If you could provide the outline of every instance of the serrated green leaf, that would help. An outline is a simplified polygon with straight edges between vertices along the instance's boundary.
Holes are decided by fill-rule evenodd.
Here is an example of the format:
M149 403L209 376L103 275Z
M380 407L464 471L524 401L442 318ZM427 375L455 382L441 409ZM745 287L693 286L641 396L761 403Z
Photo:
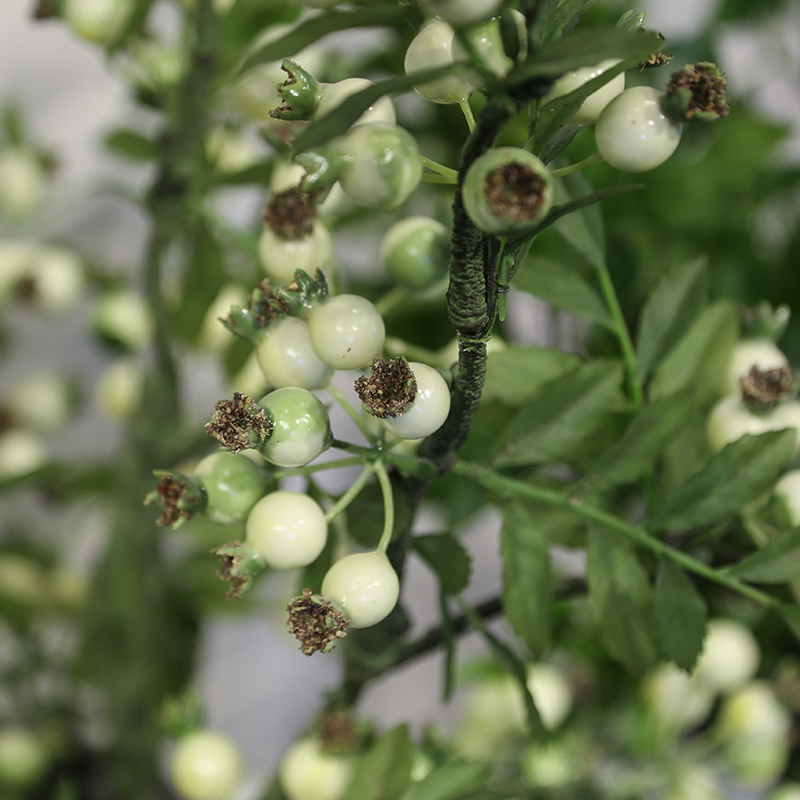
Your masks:
M329 10L309 18L296 26L285 35L273 41L267 43L245 56L235 73L240 75L257 65L281 60L290 57L329 34L338 31L354 28L390 25L402 19L404 10L398 5L383 5L352 11L337 11Z
M747 435L729 444L711 459L705 467L667 497L662 507L649 522L651 526L658 529L680 530L714 523L734 514L770 488L794 453L796 442L796 430L789 429L754 435Z
M420 781L414 782L404 796L402 800L458 800L468 794L484 787L491 771L490 764L483 762L459 762L450 764L445 764L436 768Z
M588 437L595 431L597 425L610 409L621 404L622 367L617 361L598 361L582 365L543 386L524 408L514 415L499 435L495 463L499 466L545 463L568 457Z
M676 432L681 430L694 406L692 396L686 393L661 398L647 406L626 430L621 438L587 477L580 483L579 492L600 491L635 481L653 468L655 460L672 441Z
M149 138L135 131L124 129L119 129L109 133L105 139L105 146L114 153L123 157L135 160L149 160L155 158L155 145Z
M650 295L642 311L637 338L637 358L639 373L643 378L648 375L661 356L675 344L706 304L710 280L706 257L677 263L666 273Z
M512 406L518 406L528 402L543 385L577 367L581 362L579 357L557 349L534 346L511 345L489 354L484 390L482 396L482 403L499 402Z
M547 258L535 258L527 260L521 269L514 276L514 286L518 289L528 292L542 301L607 328L612 328L613 322L602 300L592 287L577 273Z
M773 584L789 582L800 578L800 527L782 533L760 550L747 557L731 568L730 573L750 582Z
M707 617L707 606L702 596L683 570L665 557L660 563L655 589L653 604L655 627L659 650L662 656L675 662L678 666L687 671L692 670L702 649Z
M294 156L306 150L325 143L344 134L359 117L381 97L391 94L409 92L414 86L444 77L465 67L455 63L428 70L416 72L412 74L388 79L374 84L347 97L329 113L310 124L295 137L292 150Z
M407 726L403 724L391 730L377 740L356 762L355 772L342 800L394 800L400 797L409 785L414 757L414 746L410 738Z
M641 674L655 662L657 655L652 626L652 593L648 577L628 543L612 533L598 529L592 529L589 534L587 568L587 580L594 617L600 629L603 642L609 655L632 672Z
M561 0L556 8L547 16L547 20L544 27L544 35L543 40L546 41L557 39L570 25L580 13L589 0Z
M460 592L468 586L471 573L471 558L465 549L450 533L421 535L412 538L412 544L414 548L438 576L442 590L448 594L455 594Z
M503 591L502 596L505 615L515 633L537 654L541 654L549 644L551 630L550 614L553 600L553 579L548 540L526 507L518 502L511 502L504 509L501 536L501 557L503 565Z
M736 307L732 301L722 300L711 305L694 321L686 332L658 364L649 387L649 394L651 399L679 393L691 389L699 403L710 399L716 391L719 381L719 375L725 360L738 336L739 319Z
M193 340L201 328L206 312L221 288L225 280L223 265L223 251L218 241L205 226L199 225L194 233L188 264L182 277L182 293L180 306L176 316L177 327L187 340Z

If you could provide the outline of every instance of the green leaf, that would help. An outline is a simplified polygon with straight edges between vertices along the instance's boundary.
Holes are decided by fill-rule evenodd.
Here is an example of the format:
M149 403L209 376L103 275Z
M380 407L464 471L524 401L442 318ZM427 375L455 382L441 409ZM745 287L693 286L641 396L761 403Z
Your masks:
M646 377L660 358L676 343L706 304L710 280L706 257L701 257L690 261L677 263L666 273L651 294L643 309L637 339L637 358L640 375Z
M414 782L404 796L402 800L458 800L468 794L484 787L491 771L491 765L484 762L458 762L450 764L445 764L436 768L420 781Z
M541 387L540 391L512 418L499 435L495 463L499 466L545 463L569 457L583 441L595 432L597 426L610 409L622 403L621 387L622 369L618 361L597 361L582 365Z
M417 85L446 76L460 69L464 69L464 65L455 63L407 75L381 81L347 97L333 110L319 119L314 121L298 134L293 142L292 153L296 155L308 149L325 143L344 134L363 113L384 95L408 92Z
M648 577L628 543L613 533L593 528L588 535L587 579L591 603L595 619L600 629L603 642L609 655L632 672L642 674L656 661L657 654L652 627L652 594Z
M519 406L529 401L543 385L573 369L581 363L580 358L560 350L535 346L510 345L500 350L491 352L488 358L486 377L482 399L482 403L499 402L512 406Z
M442 590L448 594L455 594L460 592L468 586L471 573L471 558L465 549L450 533L421 535L413 537L411 541L414 548L438 576Z
M127 129L118 129L109 133L105 139L105 146L114 153L120 156L134 160L152 160L155 156L155 145L149 138L137 132Z
M356 770L342 800L393 800L400 797L409 785L415 750L410 738L407 726L403 724L389 731L374 743L356 762Z
M746 435L728 445L711 459L705 467L667 497L661 509L650 521L651 526L660 529L680 530L714 523L734 514L770 488L794 452L796 444L796 430L789 429L754 435Z
M604 269L606 245L603 218L599 207L595 204L582 207L576 212L560 218L554 225L554 230L579 254L595 269ZM562 177L556 184L556 201L560 204L565 204L578 198L589 195L594 188L583 173L575 173Z
M514 285L517 289L528 292L544 302L610 329L613 325L610 315L598 294L579 274L548 258L527 259L523 267L515 274Z
M553 600L553 579L548 540L526 507L517 502L512 502L504 508L503 525L501 532L501 555L503 566L503 604L505 615L513 630L530 648L535 654L541 654L549 644L551 630L550 614Z
M732 301L722 300L709 306L691 325L687 331L660 362L654 373L649 390L650 398L654 399L691 389L699 403L709 399L715 394L724 362L738 336L739 319L736 307Z
M676 433L681 430L693 408L693 398L686 393L660 398L646 407L642 413L634 419L621 438L579 486L579 492L583 494L589 491L603 491L615 486L633 482L653 469L655 460L672 441Z
M403 10L399 5L387 4L350 11L326 11L307 19L296 26L285 35L267 43L245 56L236 70L236 74L240 75L257 65L281 60L290 57L329 34L334 32L353 28L391 25L400 21L403 17Z
M656 633L660 652L666 658L675 662L678 666L687 671L692 670L702 649L707 617L707 606L702 596L683 570L669 559L663 558L660 563L655 589L653 607Z
M783 532L762 549L745 558L731 569L730 573L751 582L772 584L790 582L800 577L800 527L792 530Z
M556 8L548 15L544 28L544 41L556 39L561 36L562 32L567 28L580 13L589 0L561 0Z
M779 606L775 609L790 629L798 641L800 641L800 606L784 604Z

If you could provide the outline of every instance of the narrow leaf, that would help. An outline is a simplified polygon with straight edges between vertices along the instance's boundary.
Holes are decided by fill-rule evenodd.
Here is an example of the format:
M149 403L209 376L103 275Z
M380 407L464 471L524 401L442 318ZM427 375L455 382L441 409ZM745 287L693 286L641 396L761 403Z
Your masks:
M724 361L738 336L739 318L735 303L724 300L711 304L693 323L657 366L650 385L650 395L651 399L673 394L686 390L691 390L699 402L709 399L716 390Z
M400 797L409 785L415 749L409 735L407 726L403 724L389 731L374 743L371 748L357 760L355 773L346 791L342 800L393 800Z
M551 305L608 328L614 326L610 315L596 291L577 273L550 259L544 258L527 259L523 267L516 274L514 280L515 287L530 294Z
M710 278L705 257L675 264L663 277L651 294L642 312L637 339L637 356L639 371L642 377L646 377L661 356L675 344L706 304Z
M594 469L593 473L582 481L579 488L581 494L591 491L601 491L638 480L642 476L653 469L655 460L672 441L676 433L681 430L693 408L692 395L684 393L661 398L646 407L642 413L634 420L617 443Z
M702 649L707 617L707 606L701 594L683 570L667 558L660 561L654 596L654 618L659 650L664 657L675 662L678 666L687 671L691 671Z
M800 606L784 604L779 606L775 609L790 629L800 643Z
M354 28L390 25L402 20L403 12L401 6L389 5L381 5L352 11L327 11L310 18L299 24L282 37L263 45L245 57L236 70L236 74L240 75L259 64L282 60L295 54L332 32Z
M117 155L135 160L149 160L155 158L155 147L153 142L145 136L137 132L126 129L119 129L109 133L105 139L105 146Z
M456 594L466 588L469 583L471 571L471 558L462 545L450 534L441 534L420 535L412 538L412 545L417 552L428 564L438 576L442 590L448 594Z
M762 549L745 558L730 570L731 574L752 582L769 584L790 582L800 577L800 527L782 533Z
M589 0L563 0L554 11L549 14L544 28L544 41L555 39L561 36L562 32L567 29Z
M484 787L491 771L491 765L485 762L457 762L459 763L446 764L436 768L420 781L414 782L404 796L403 800L459 800L465 796Z
M594 616L600 629L604 645L609 655L632 672L640 674L647 670L657 658L652 626L652 593L647 575L629 545L618 536L600 529L594 529L589 532L587 570L587 579Z
M796 446L796 430L769 431L759 435L746 435L728 445L711 459L705 467L667 497L662 507L650 522L654 528L677 530L715 523L735 513L769 489L793 454Z
M543 386L533 399L511 419L499 435L496 462L498 466L544 463L567 457L589 436L594 432L598 423L610 409L621 402L622 369L618 362L597 361L579 367Z
M601 210L597 204L583 206L576 212L560 218L554 225L555 231L581 256L592 266L597 269L605 269L605 232ZM559 205L589 195L594 188L583 173L575 173L563 177L557 182L555 198Z
M577 367L582 362L578 357L557 349L534 346L509 345L489 355L484 389L481 402L499 402L512 406L518 406L528 402L543 385Z
M544 651L550 640L550 615L553 599L553 579L548 540L526 508L521 503L513 502L505 507L501 535L501 555L503 566L503 605L506 617L515 633L538 655Z

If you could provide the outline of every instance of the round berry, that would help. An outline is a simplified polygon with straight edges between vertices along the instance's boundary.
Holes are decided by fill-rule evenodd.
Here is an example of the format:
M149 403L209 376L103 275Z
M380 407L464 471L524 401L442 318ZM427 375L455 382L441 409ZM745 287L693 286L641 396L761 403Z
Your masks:
M227 736L208 730L202 730L185 735L177 741L170 759L170 775L175 788L188 800L218 800L229 797L239 781L242 769L241 758L236 746Z
M352 772L351 759L341 756L335 756L323 752L319 742L312 738L302 738L293 743L282 757L278 769L278 774L281 787L289 800L338 800L344 793L349 783Z
M371 80L355 77L345 79L336 83L325 86L317 107L314 113L314 118L319 119L338 107L345 99L373 85ZM372 105L353 123L354 125L374 123L382 123L394 125L396 121L396 115L394 105L389 97L385 95Z
M376 624L385 618L396 605L399 595L399 580L386 555L381 552L370 552L347 556L334 563L325 576L322 586L322 594L330 599L350 619L352 628L365 628Z
M602 112L612 99L623 92L625 85L625 73L622 72L586 98L573 113L571 121L577 124L590 124L596 122ZM568 94L604 72L619 63L619 59L606 59L595 66L582 68L566 73L556 80L548 94L542 100L543 105L557 98Z
M62 13L64 18L77 34L86 39L100 43L108 42L119 32L126 18L133 8L130 0L65 0Z
M476 159L467 171L462 188L462 197L466 211L476 226L483 231L497 235L510 235L527 232L548 214L553 202L553 181L544 164L533 154L521 148L504 147L491 150Z
M413 401L403 413L395 417L387 417L381 420L382 425L392 434L402 439L417 439L425 437L439 429L447 417L450 409L450 393L448 385L440 373L430 366L416 362L409 362L408 366L413 373L417 384L417 391Z
M416 141L412 135L399 126L379 123L357 125L341 140L340 151L343 159L340 180L340 184L345 194L359 206L382 210L391 210L400 206L417 186L422 176L422 164Z
M317 356L312 347L307 323L295 317L285 317L267 328L262 339L258 343L256 352L258 361L268 385L276 388L297 387L310 390L322 388L326 385L333 370Z
M723 372L720 387L723 394L734 394L739 392L741 388L741 379L747 376L753 366L760 370L765 371L784 368L789 366L788 359L772 340L764 338L751 338L741 340L733 347L727 364Z
M668 118L661 109L662 94L652 87L639 86L625 90L609 102L598 118L595 131L596 143L599 153L607 163L616 168L628 172L642 172L650 170L665 162L676 151L681 135L681 125Z
M204 513L212 521L220 523L231 523L245 518L263 493L265 484L264 471L251 460L243 455L222 451L218 451L204 458L195 468L195 477L202 485L207 495L207 504Z
M261 450L262 456L271 463L283 467L298 467L310 463L330 446L331 436L329 416L321 401L309 391L301 388L279 388L265 396L258 402L266 411L271 424L271 431Z
M104 340L124 350L137 351L144 349L152 339L154 327L151 311L143 295L136 291L123 289L109 292L98 300L93 311L93 324L96 331Z
M49 757L46 745L41 736L23 727L15 725L3 728L0 732L0 786L21 790L31 787L41 780L48 765Z
M327 539L327 524L324 513L318 504L307 495L289 491L276 491L267 495L257 502L248 516L246 526L246 541L261 554L269 566L275 569L294 569L306 566L314 561L322 551Z
M21 218L31 214L38 204L44 191L46 175L40 157L30 147L14 146L0 149L0 213L16 218Z
M373 303L358 295L342 294L331 297L310 310L307 320L311 346L322 361L338 370L360 369L367 366L382 353L385 335L384 321Z
M449 65L455 63L454 48L454 31L446 21L435 19L425 24L410 44L405 54L404 68L407 75ZM475 87L466 73L460 72L413 87L418 94L429 101L445 104L459 103L471 94Z
M381 258L391 279L401 286L414 290L419 290L428 288L446 275L449 257L449 237L447 228L435 219L417 216L404 219L390 227L383 237L381 248Z
M774 495L778 503L782 522L790 527L800 526L800 469L795 469L787 472L778 480L774 488Z
M264 229L259 239L258 251L261 264L268 277L277 285L283 285L292 282L296 270L302 270L313 276L318 269L325 270L333 261L333 249L330 235L327 229L322 223L315 220L311 234L298 239L284 239L269 228Z
M757 641L748 627L732 619L718 618L709 620L702 651L695 668L693 675L697 682L718 692L728 693L742 686L754 677L758 669L760 658L760 649Z
M740 395L736 394L722 398L712 409L707 422L707 436L711 449L716 452L722 450L726 445L739 439L746 434L756 434L793 427L800 438L800 402L793 401L780 404L771 411L763 413L758 413L750 409L742 400Z

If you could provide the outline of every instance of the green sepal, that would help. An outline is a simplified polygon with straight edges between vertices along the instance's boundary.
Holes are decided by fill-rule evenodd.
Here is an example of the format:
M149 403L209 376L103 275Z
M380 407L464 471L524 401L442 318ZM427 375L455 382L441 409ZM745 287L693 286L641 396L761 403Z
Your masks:
M767 301L762 301L757 306L745 309L742 313L742 330L744 338L763 338L775 341L779 340L785 331L791 316L791 311L788 305L782 305L775 308Z
M229 315L220 321L232 334L256 344L264 331L276 320L288 314L288 309L284 303L278 299L268 280L263 280L253 291L250 295L246 306L232 306Z
M240 598L250 590L255 582L267 570L267 565L262 555L246 542L231 542L211 551L218 559L221 565L217 576L222 580L229 581L231 586L226 594L227 597Z
M321 86L312 75L296 62L291 59L284 59L280 68L289 75L285 82L277 86L283 104L269 112L271 117L286 120L309 120L312 116L318 105L322 92Z
M327 282L322 272L318 269L313 279L303 270L296 271L292 283L286 285L277 290L275 294L277 301L285 305L289 314L300 318L305 319L311 309L327 298L329 293Z
M181 473L159 470L154 470L153 475L160 480L157 487L146 495L144 505L156 504L160 506L163 510L157 521L158 525L168 526L175 530L181 527L197 513L202 513L207 506L207 493L200 482Z
M342 153L335 147L329 146L319 148L313 151L307 151L295 156L294 161L306 169L306 175L301 184L301 188L304 192L327 193L340 176L343 163Z

